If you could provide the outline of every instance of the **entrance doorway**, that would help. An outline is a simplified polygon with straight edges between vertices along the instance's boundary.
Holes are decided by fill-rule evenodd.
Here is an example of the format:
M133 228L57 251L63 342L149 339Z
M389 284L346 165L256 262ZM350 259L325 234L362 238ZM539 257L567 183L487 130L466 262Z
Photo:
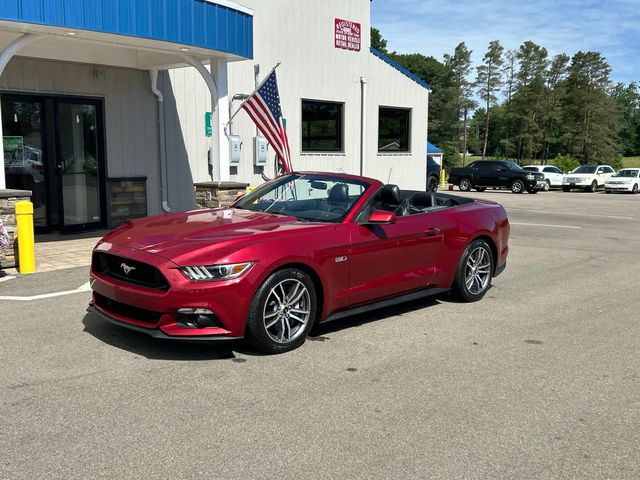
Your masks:
M4 153L6 184L9 189L31 190L34 207L34 223L37 234L54 230L73 232L103 228L105 224L104 151L104 135L102 118L102 100L95 99L13 94L2 94L1 99Z

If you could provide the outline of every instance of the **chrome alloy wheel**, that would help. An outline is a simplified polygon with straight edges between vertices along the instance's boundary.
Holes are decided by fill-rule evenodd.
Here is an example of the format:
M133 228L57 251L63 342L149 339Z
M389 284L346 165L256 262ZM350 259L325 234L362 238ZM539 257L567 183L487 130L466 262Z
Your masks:
M276 285L270 290L265 303L263 314L264 327L271 340L278 343L288 343L296 339L305 332L305 328L311 317L311 298L309 292L303 283L296 279L289 278L282 281Z
M491 278L491 258L486 249L481 246L479 246L470 253L465 268L465 280L467 288L472 295L477 295L483 292L487 287Z

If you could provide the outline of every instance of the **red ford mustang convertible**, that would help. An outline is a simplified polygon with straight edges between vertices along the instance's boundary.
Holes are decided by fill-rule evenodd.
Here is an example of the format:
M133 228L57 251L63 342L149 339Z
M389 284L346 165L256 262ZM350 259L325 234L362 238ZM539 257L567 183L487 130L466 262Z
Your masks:
M450 290L464 301L479 301L489 289L493 278L505 268L508 249L509 224L504 208L496 203L437 193L399 190L398 186L363 177L328 173L295 173L272 180L239 199L229 208L184 212L130 221L109 233L95 246L91 269L92 302L88 310L109 321L160 338L198 340L246 338L260 350L271 353L285 352L301 345L314 324Z

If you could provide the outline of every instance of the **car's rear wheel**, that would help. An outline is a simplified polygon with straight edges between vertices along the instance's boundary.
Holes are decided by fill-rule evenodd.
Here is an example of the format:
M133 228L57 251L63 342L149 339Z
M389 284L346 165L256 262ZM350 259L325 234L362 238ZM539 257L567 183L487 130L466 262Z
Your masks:
M544 191L549 191L551 186L550 181L547 179L545 182Z
M513 181L510 188L513 193L523 193L524 187L524 186L523 182L519 180L514 180L516 181Z
M586 191L594 193L596 192L598 188L598 184L596 180L594 180L591 184L590 186L585 188Z
M461 258L457 268L454 284L452 289L455 296L466 302L474 302L480 300L490 288L493 271L494 260L492 251L486 240L478 239L469 244L465 250Z
M459 187L460 191L465 191L463 192L470 191L472 187L472 185L469 179L464 178L462 179L461 179L459 183Z
M430 176L428 179L427 186L427 190L430 191L434 191L434 192L438 190L439 183L437 178L434 176Z
M275 272L268 277L255 294L251 304L247 321L248 341L258 349L266 353L283 353L294 349L303 344L307 335L313 326L317 310L317 297L313 281L305 272L295 268L287 268Z

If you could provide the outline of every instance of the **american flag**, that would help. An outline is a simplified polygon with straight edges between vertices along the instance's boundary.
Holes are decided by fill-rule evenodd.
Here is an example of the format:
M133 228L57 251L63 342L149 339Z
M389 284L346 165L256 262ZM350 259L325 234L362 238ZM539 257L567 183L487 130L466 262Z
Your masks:
M290 151L281 109L276 77L275 68L271 73L256 90L242 105L254 122L259 130L273 147L280 160L283 169L285 173L291 173L292 169Z

